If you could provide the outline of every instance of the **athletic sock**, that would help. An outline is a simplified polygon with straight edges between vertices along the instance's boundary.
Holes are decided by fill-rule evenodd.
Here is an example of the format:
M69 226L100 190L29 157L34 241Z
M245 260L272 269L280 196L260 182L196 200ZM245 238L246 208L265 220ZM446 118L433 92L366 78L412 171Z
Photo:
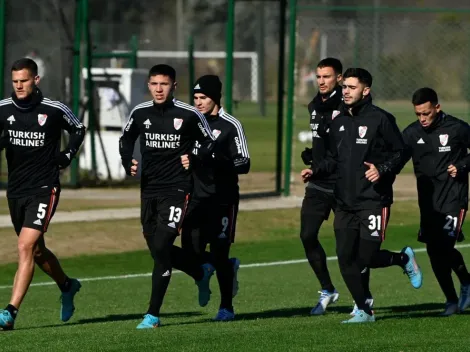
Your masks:
M16 317L18 313L18 309L12 305L10 304L8 304L5 309L6 310L10 313L14 320L15 318L16 320Z

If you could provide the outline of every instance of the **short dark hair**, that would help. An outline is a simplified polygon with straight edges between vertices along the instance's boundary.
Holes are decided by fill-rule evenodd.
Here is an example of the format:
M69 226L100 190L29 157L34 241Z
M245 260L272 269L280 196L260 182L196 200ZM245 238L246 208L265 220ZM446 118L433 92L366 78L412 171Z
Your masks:
M25 69L27 69L33 76L37 76L38 74L38 67L35 61L29 58L22 58L20 59L15 61L12 66L11 69L12 73L14 71L19 71Z
M419 89L413 94L412 99L412 104L415 106L423 104L429 102L434 105L438 104L438 97L436 92L432 89L427 87L424 87Z
M364 84L368 87L372 86L373 79L371 73L366 70L362 68L349 68L344 72L343 76L343 80L347 78L357 78L360 82Z
M159 65L154 65L149 71L148 77L150 80L150 77L158 75L162 75L170 77L170 79L174 82L176 79L176 72L174 68L168 65L164 64L157 64Z
M340 74L342 74L343 68L341 61L338 59L330 57L323 59L318 63L317 68L331 67L337 75Z

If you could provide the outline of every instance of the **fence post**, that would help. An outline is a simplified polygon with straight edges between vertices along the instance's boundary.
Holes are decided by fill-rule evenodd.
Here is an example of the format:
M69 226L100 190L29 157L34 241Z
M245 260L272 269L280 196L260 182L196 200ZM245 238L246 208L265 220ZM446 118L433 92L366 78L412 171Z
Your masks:
M289 49L288 72L288 81L287 104L286 138L285 174L284 179L284 196L290 196L290 185L292 162L293 123L294 109L295 81L295 70L296 48L296 0L289 0Z
M232 114L232 101L233 97L232 95L233 73L233 62L234 40L234 20L235 4L235 0L228 0L227 18L226 31L226 55L225 78L225 96L224 107L228 114Z
M133 35L131 38L130 43L130 47L131 51L130 55L130 68L135 69L138 67L138 58L137 54L138 50L138 39L136 35Z
M85 88L87 93L88 129L90 137L90 148L93 177L96 177L97 173L96 150L95 135L96 125L93 100L93 84L91 68L92 66L92 48L89 27L89 13L88 15L89 0L82 0L82 20L85 38L85 51L86 53L84 62L84 66L87 70L87 76Z
M276 192L281 194L282 188L282 173L283 151L283 134L284 112L284 92L285 86L284 82L285 70L285 39L286 35L285 31L286 25L286 20L287 0L281 0L279 7L279 18L280 22L279 27L279 50L278 73L277 109L277 135L276 158Z
M194 38L192 34L190 34L188 40L188 61L189 75L188 82L189 86L188 95L188 104L193 105L193 89L195 81L194 52Z
M80 58L82 30L83 30L82 23L82 0L76 0L75 15L75 28L73 50L73 61L72 84L72 112L78 117L80 113L80 99L81 65ZM79 153L71 162L70 181L71 186L75 187L78 185L79 177Z

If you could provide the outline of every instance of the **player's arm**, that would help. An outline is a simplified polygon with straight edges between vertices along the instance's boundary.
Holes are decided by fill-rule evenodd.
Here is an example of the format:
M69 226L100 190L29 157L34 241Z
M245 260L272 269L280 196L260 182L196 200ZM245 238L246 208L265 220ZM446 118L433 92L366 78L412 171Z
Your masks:
M195 157L203 161L212 160L212 157L216 143L215 144L215 139L211 131L208 123L204 115L199 112L200 111L195 110L192 120L192 129L191 133L196 145L190 158Z
M243 128L241 124L237 124L233 130L233 132L231 135L229 149L230 147L231 160L237 174L247 174L250 169L250 158L245 134Z
M329 132L328 139L328 147L326 150L325 158L317 165L312 165L311 169L313 178L318 177L322 177L327 176L332 174L336 171L338 158L338 148L336 144L335 129L331 128Z
M395 121L395 118L391 115L386 115L382 117L380 127L380 134L391 152L389 158L382 163L375 165L376 168L380 176L391 173L392 174L397 174L401 170L403 162L405 147L403 137Z
M453 177L467 173L470 171L470 154L467 153L467 155L453 165L449 165L448 170L449 174ZM461 139L463 144L466 146L467 150L470 149L470 126L466 123L462 121L462 124L459 129L459 135Z
M69 139L68 143L66 147L59 155L57 162L61 169L67 167L78 152L84 140L86 131L85 127L70 109L65 105L61 103L57 103L62 115L62 129L67 131L69 135Z
M397 174L401 172L403 168L410 159L411 159L412 155L412 147L413 145L411 135L411 128L413 127L408 127L408 128L404 130L402 136L403 136L404 146L400 164L397 168Z
M4 122L1 118L0 120L0 131L2 131L1 134L2 134L0 138L0 151L6 148L10 143L10 138L8 134L4 130Z
M123 129L121 136L119 140L119 151L121 158L122 164L125 170L127 175L132 175L132 169L130 169L134 166L133 159L133 154L135 142L139 135L139 129L135 122L135 112L131 112L131 113L127 122Z

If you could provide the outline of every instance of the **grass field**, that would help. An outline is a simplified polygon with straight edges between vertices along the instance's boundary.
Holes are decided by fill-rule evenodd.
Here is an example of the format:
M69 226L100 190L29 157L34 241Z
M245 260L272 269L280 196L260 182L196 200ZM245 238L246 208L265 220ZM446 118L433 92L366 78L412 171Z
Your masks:
M150 285L151 260L146 250L126 251L130 238L139 238L137 219L133 221L98 222L94 224L59 224L51 226L50 237L58 244L62 241L69 242L80 234L99 237L115 233L116 247L122 247L120 253L90 255L86 256L62 251L63 264L70 275L81 278L96 278L92 281L83 280L83 287L76 300L77 312L68 324L59 322L59 291L52 285L32 287L20 312L15 331L0 333L0 341L7 351L112 351L153 349L167 351L431 351L465 350L470 344L468 313L441 319L437 314L442 309L444 299L430 269L426 255L422 252L416 253L424 272L424 286L419 290L414 290L398 268L374 270L372 276L372 289L376 303L377 323L363 326L346 326L340 324L352 307L352 300L343 283L334 257L329 263L332 277L341 295L338 304L332 307L327 315L319 317L309 317L309 310L316 303L318 284L306 262L242 267L239 274L241 289L234 302L238 320L228 323L212 323L211 318L216 314L218 301L216 280L212 281L213 298L206 308L198 308L196 287L191 279L180 273L173 276L161 315L163 327L149 331L135 331L136 327L147 307ZM239 257L243 264L279 262L304 258L298 235L299 209L240 212L237 240L233 248L233 254ZM384 248L401 249L406 243L418 248L422 247L416 240L418 217L416 204L410 202L397 202L393 208ZM7 302L10 292L9 288L15 269L15 264L2 264L0 268L0 302ZM321 236L327 255L334 256L334 241L330 219L322 230ZM49 282L39 271L34 283ZM470 248L461 248L466 260L470 260ZM102 277L139 274L135 277ZM1 237L13 235L4 232Z

